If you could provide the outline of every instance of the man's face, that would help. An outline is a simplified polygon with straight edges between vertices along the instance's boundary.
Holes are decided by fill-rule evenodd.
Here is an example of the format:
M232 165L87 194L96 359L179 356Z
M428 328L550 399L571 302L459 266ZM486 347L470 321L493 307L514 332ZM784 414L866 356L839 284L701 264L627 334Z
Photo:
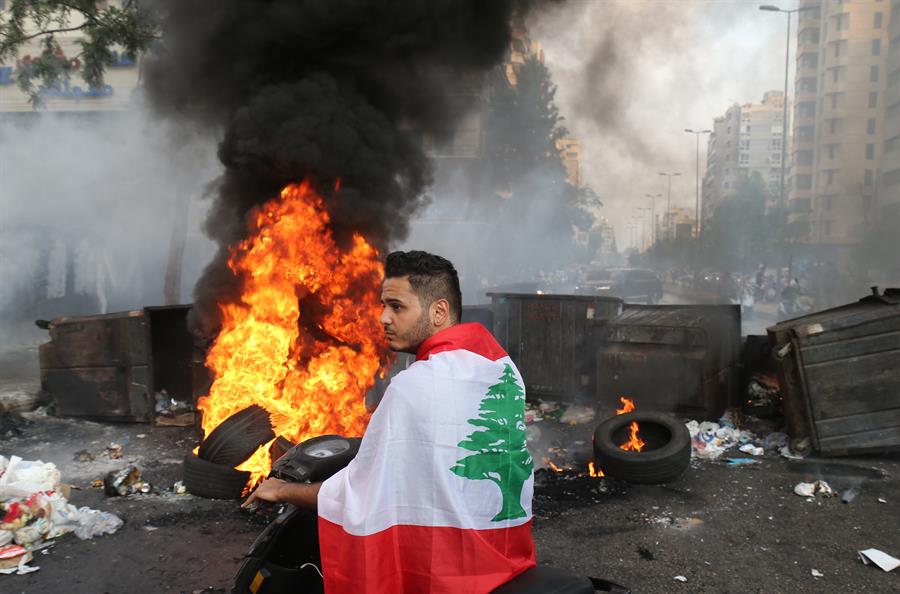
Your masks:
M390 349L400 352L416 353L422 342L432 334L432 327L429 312L423 308L418 297L413 291L407 277L385 278L383 283L382 294L383 309L380 320L383 325Z

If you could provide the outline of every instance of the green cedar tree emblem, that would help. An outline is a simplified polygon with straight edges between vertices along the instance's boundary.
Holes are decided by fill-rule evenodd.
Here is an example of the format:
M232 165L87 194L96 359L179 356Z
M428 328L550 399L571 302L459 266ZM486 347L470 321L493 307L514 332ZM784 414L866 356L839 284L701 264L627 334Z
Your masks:
M502 508L492 521L499 521L523 517L527 514L521 504L521 494L524 484L531 475L533 468L532 458L527 448L524 412L524 391L517 382L511 366L506 364L499 383L490 386L480 405L478 418L468 420L469 425L485 428L469 434L458 446L475 453L459 460L450 470L461 477L476 480L490 480L500 488L502 496Z

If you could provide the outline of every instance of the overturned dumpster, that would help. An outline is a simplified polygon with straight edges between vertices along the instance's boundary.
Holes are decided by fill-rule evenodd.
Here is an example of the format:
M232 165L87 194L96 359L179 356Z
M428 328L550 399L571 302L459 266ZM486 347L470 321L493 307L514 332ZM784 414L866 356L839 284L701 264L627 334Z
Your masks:
M711 420L718 419L728 404L734 403L738 387L741 343L739 305L637 305L627 304L622 314L598 330L596 337L596 361L597 393L599 403L610 408L618 406L620 396L631 398L643 409Z
M53 398L57 415L85 418L104 421L153 422L156 416L157 398L162 398L192 404L196 393L205 387L206 376L201 357L197 357L186 322L190 306L166 306L99 315L61 317L45 323L50 335L50 341L40 346L41 389Z
M854 303L779 323L767 330L772 349L778 363L780 380L783 392L786 421L795 446L806 444L823 455L844 455L878 451L900 447L900 313L900 289L886 289L882 295L873 287L873 294Z

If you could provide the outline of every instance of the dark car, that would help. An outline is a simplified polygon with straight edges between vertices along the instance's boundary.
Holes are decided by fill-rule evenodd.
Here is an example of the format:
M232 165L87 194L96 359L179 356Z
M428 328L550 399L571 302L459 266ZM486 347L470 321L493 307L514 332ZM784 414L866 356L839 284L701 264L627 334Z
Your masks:
M656 303L662 298L663 292L662 283L656 274L652 270L628 268L612 268L610 269L592 269L587 271L584 281L579 285L579 293L586 294L608 295L622 298L626 301L644 301L649 304Z

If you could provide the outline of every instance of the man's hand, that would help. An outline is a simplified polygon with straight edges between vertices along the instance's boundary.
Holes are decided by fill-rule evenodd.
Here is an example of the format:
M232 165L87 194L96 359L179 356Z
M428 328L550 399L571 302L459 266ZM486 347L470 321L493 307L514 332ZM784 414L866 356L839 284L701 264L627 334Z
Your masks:
M284 480L269 478L260 484L257 488L240 507L245 508L249 507L254 501L258 500L276 503L281 503L280 494L284 491L283 486L287 484Z
M257 500L275 503L287 503L310 509L317 509L317 497L321 483L308 484L304 483L292 483L277 479L271 478L264 481L247 499L240 507L246 508Z

